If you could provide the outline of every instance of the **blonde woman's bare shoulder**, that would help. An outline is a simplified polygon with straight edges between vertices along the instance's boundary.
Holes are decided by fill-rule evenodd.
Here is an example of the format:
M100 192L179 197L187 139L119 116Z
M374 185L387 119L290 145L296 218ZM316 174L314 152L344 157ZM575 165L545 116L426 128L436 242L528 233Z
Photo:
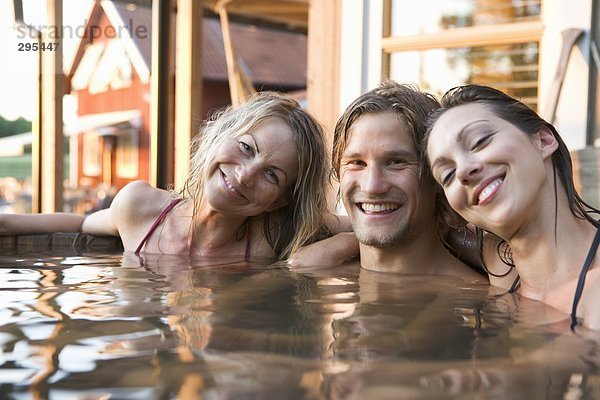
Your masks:
M113 212L123 218L128 219L148 218L158 214L166 205L170 199L175 197L171 192L153 187L149 183L140 180L129 183L119 191L115 197L111 206Z
M126 249L134 248L148 230L160 213L174 196L171 192L155 188L143 181L135 181L122 188L116 195L110 207L96 212L90 215L84 220L82 228L84 232L99 235L116 235L120 236Z

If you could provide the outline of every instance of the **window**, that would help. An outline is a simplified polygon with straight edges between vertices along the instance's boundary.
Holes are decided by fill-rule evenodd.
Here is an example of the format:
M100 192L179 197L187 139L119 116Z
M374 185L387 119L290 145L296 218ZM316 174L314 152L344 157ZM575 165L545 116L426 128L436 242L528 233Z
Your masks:
M418 5L413 2L407 3L401 0L392 0L392 35L418 35L436 33L459 28L491 26L495 25L527 22L540 20L541 0L448 0L444 1L434 0L421 0Z
M87 176L100 176L102 172L102 147L100 141L100 137L96 131L90 131L83 134L83 174Z
M399 81L416 83L424 89L439 95L454 86L470 83L486 84L508 92L520 98L535 109L537 104L539 41L543 31L540 15L541 5L539 0L485 0L424 1L408 3L398 0L392 0L389 16L390 35L382 39L383 51L390 58L384 65L383 74Z
M396 74L401 76L401 81L418 82L422 89L437 94L443 94L448 88L467 83L477 83L487 85L516 95L524 102L535 109L537 103L538 67L538 43L532 43L496 46L469 47L454 49L437 49L396 53L391 56L391 66L401 66Z
M138 177L138 153L139 133L137 128L131 128L127 129L119 130L119 135L117 136L116 159L116 172L119 177L133 179Z

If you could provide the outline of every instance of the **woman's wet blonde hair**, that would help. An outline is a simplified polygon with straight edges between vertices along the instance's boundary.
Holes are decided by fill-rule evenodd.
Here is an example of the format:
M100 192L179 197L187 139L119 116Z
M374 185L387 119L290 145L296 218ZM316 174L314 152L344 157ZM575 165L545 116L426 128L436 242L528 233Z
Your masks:
M323 219L327 209L326 189L328 173L328 163L323 130L319 123L299 106L298 102L288 96L273 92L260 92L248 98L246 102L236 107L231 106L220 112L213 114L202 126L199 133L192 141L192 154L189 176L180 192L183 197L190 197L193 202L195 215L202 201L204 186L208 178L209 168L221 143L226 139L236 138L251 132L269 118L278 118L284 121L291 129L297 149L298 175L295 182L286 191L287 205L253 218L264 218L263 233L278 259L285 259L301 247L314 241L324 230Z

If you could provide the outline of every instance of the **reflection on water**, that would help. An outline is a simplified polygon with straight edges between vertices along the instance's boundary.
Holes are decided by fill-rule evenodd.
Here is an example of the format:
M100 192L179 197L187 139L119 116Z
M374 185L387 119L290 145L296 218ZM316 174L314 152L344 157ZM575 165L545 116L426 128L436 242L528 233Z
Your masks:
M600 397L598 333L582 330L569 332L567 316L536 302L519 299L488 287L440 277L390 275L358 270L356 266L316 270L302 274L290 272L285 267L203 263L175 257L140 257L118 255L100 256L20 256L0 261L0 398L39 399L328 399L531 398L590 399Z

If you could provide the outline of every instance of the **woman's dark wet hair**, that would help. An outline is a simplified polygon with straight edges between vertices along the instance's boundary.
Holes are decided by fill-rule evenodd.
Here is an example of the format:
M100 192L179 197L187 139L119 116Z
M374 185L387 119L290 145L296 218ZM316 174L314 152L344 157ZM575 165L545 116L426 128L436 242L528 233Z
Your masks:
M478 85L466 85L450 89L441 99L441 107L431 112L428 116L426 124L427 130L420 145L423 156L423 162L428 162L426 150L431 132L434 125L443 114L450 109L463 105L474 103L482 104L497 116L513 125L528 135L533 135L544 128L553 134L559 146L552 156L555 184L555 190L557 190L556 177L558 176L567 197L570 210L576 218L588 221L596 227L600 227L600 223L595 220L592 214L600 214L600 211L584 201L576 191L573 176L573 170L571 157L567 147L554 126L543 119L536 112L520 101L494 88ZM555 200L559 194L555 191ZM509 264L509 260L504 261Z

